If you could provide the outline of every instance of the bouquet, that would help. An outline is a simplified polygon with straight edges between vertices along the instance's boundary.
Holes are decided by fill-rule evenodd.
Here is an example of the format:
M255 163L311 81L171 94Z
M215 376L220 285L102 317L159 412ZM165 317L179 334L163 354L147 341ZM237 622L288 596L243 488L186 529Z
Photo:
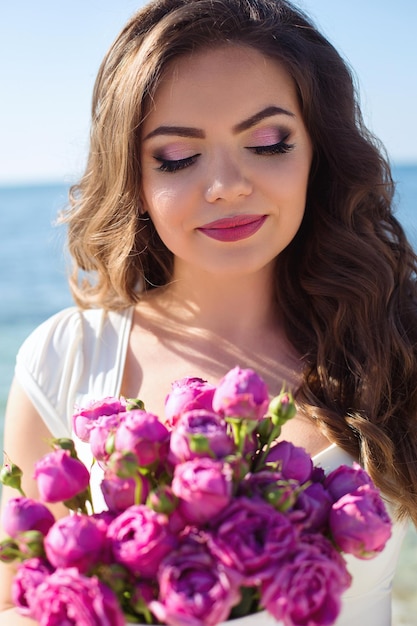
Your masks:
M391 533L391 522L380 496L367 473L359 465L343 466L327 475L314 464L304 449L278 439L282 425L295 414L293 397L285 390L270 402L266 383L252 370L235 367L214 387L198 377L175 381L165 403L165 421L146 411L142 401L108 397L76 412L73 419L74 439L53 440L51 453L36 464L34 473L41 501L26 498L20 487L21 470L8 461L1 471L2 481L19 489L20 496L9 501L3 513L3 525L9 537L0 545L0 559L6 561L19 560L12 590L13 600L19 611L46 626L69 624L80 626L121 626L126 623L160 623L172 626L215 626L221 622L263 610L285 626L334 624L340 610L342 594L351 584L343 552L366 560L381 552ZM102 470L101 490L108 510L94 512L90 484L90 469L77 457L76 439L89 443L94 461ZM44 503L64 502L71 512L57 521Z

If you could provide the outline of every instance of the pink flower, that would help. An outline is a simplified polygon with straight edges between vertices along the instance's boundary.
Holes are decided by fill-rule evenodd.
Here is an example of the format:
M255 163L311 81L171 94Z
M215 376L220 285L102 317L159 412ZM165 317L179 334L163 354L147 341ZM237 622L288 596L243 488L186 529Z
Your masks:
M340 549L347 553L352 554L358 558L365 559L371 558L382 551L391 535L392 524L381 497L378 491L369 485L363 485L354 492L341 497L333 506L330 515L330 527L333 539Z
M160 590L158 600L150 603L150 608L158 620L172 626L213 626L227 619L232 607L237 604L240 598L237 582L227 575L224 568L210 553L204 543L191 537L187 537L177 550L172 553L163 561L158 576Z
M2 516L2 524L5 531L10 537L15 538L21 533L30 530L39 530L44 536L55 521L54 517L49 509L41 503L32 499L23 497L11 499L6 503Z
M85 515L70 515L58 520L51 528L45 538L44 545L47 558L55 568L63 568L76 567L81 573L87 573L99 561L105 550L106 544L106 535L102 526L92 517Z
M109 448L109 442L116 431L120 421L119 415L107 415L99 417L91 428L89 440L91 451L95 459L99 461L108 461L111 451Z
M300 493L294 506L294 510L290 515L293 522L301 527L301 530L310 532L325 531L328 526L328 520L332 504L330 496L321 483L313 483Z
M13 602L18 609L20 613L29 617L33 617L33 602L34 594L38 586L52 573L53 569L51 565L45 560L38 558L33 558L25 560L21 563L13 580L12 585L12 598Z
M340 611L341 605L341 595L349 587L351 580L344 561L340 555L322 535L306 534L286 561L277 564L272 576L264 581L261 588L261 605L278 621L287 626L328 626L334 623Z
M296 542L296 532L288 518L268 504L257 500L253 500L243 497L239 497L234 499L210 525L209 546L219 561L223 563L226 568L241 576L242 584L248 586L258 584L275 570L280 560L285 559L288 553L294 549Z
M266 413L269 403L268 389L263 380L252 369L242 369L235 367L226 374L218 384L213 397L213 410L224 417L239 418L250 420L259 421Z
M41 500L45 502L59 502L69 500L86 489L89 484L90 475L87 469L81 461L70 456L70 451L59 449L48 454L35 464L34 478L36 479Z
M193 378L189 377L175 381L172 385L172 390L167 396L165 402L165 414L166 422L171 426L175 426L182 413L191 409L201 408L209 411L212 410L212 399L215 387L203 379L195 377Z
M294 479L301 483L305 482L311 478L313 467L312 459L303 447L298 447L287 441L281 441L271 448L266 458L265 463L277 463L277 470L281 472L284 478L289 479Z
M331 496L334 502L343 496L354 491L362 485L367 485L374 486L372 480L367 472L357 463L353 463L352 467L345 465L340 466L330 473L327 476L324 482L325 487Z
M121 478L107 470L101 483L101 490L106 504L111 511L118 512L123 511L132 505L145 503L149 493L149 483L145 477L138 473L136 477Z
M93 402L87 407L80 410L73 415L73 428L76 435L84 442L89 442L90 434L92 428L101 416L108 416L116 414L125 410L126 404L125 400L112 397L109 397L102 400Z
M108 537L111 542L112 551L115 560L123 565L135 575L146 577L152 577L156 575L161 561L176 545L176 539L170 531L167 516L155 512L144 505L134 505L119 515L108 527Z
M196 458L175 467L172 483L172 490L179 500L178 511L189 523L203 523L219 513L230 501L232 494L232 468L226 463L208 458Z
M113 443L112 438L114 435L119 424L119 419L117 415L104 415L98 418L97 422L92 427L90 433L90 446L91 452L96 461L103 461L106 463L109 459L112 449Z
M168 454L169 444L169 432L165 426L161 423L157 416L142 410L136 409L120 415L121 419L115 435L115 451L122 452L131 451L135 453L137 457L139 466L144 467L148 466L156 462L163 463Z
M125 620L116 597L112 591L95 577L87 577L79 573L76 568L68 568L64 569L58 569L43 581L37 588L32 603L34 619L38 621L40 626L61 626L65 624L78 624L84 626L125 626Z
M174 464L186 461L196 457L213 456L217 458L221 458L226 456L232 452L234 448L233 440L228 436L226 422L218 415L210 411L202 409L195 409L186 412L181 415L171 433L169 459Z

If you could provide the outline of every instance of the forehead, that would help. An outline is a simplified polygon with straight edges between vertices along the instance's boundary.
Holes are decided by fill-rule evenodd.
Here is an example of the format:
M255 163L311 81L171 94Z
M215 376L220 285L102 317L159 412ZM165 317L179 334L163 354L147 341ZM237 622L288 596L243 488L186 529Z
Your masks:
M300 114L295 83L281 61L272 59L255 49L245 45L231 44L202 50L179 57L168 64L157 87L152 103L148 110L147 126L161 116L166 121L172 120L178 122L178 117L197 116L209 120L216 116L226 117L230 114L235 119L247 115L267 106L276 105L292 110L295 115Z

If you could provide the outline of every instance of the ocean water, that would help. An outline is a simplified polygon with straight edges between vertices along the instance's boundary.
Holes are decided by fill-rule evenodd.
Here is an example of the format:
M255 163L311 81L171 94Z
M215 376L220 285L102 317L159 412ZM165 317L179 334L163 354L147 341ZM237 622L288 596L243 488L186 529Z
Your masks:
M64 252L64 228L52 226L58 213L66 204L68 188L63 184L33 186L0 187L0 295L1 299L0 316L0 440L2 440L4 413L8 390L13 376L15 355L19 346L32 329L55 312L72 304L66 280L66 264ZM415 574L417 567L417 533L411 528L403 549L395 585L394 626L417 626L417 585ZM394 177L397 183L397 216L413 243L417 249L417 165L394 167Z

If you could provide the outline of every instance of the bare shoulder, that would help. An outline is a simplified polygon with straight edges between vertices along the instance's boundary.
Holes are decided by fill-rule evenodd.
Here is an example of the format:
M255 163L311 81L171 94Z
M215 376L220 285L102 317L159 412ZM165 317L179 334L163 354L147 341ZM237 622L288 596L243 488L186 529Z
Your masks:
M24 473L23 488L28 497L36 497L37 495L34 481L32 480L33 468L34 463L42 456L51 451L52 436L30 400L15 379L10 390L6 412L3 451L11 461L21 467Z
M15 609L11 608L0 612L0 626L30 626L36 624L36 622L32 620L17 613Z
M37 486L32 477L35 462L50 451L52 437L37 411L18 383L14 381L11 387L6 412L3 448L6 458L21 468L23 472L22 488L27 497L38 498ZM4 623L9 626L21 624L29 624L34 622L23 618L13 612L3 612L11 606L10 593L12 579L15 566L0 564L0 625ZM2 512L8 500L20 496L17 491L9 487L3 487L1 508ZM68 513L64 506L57 505L50 508L56 517L60 517ZM2 528L0 538L5 537Z

